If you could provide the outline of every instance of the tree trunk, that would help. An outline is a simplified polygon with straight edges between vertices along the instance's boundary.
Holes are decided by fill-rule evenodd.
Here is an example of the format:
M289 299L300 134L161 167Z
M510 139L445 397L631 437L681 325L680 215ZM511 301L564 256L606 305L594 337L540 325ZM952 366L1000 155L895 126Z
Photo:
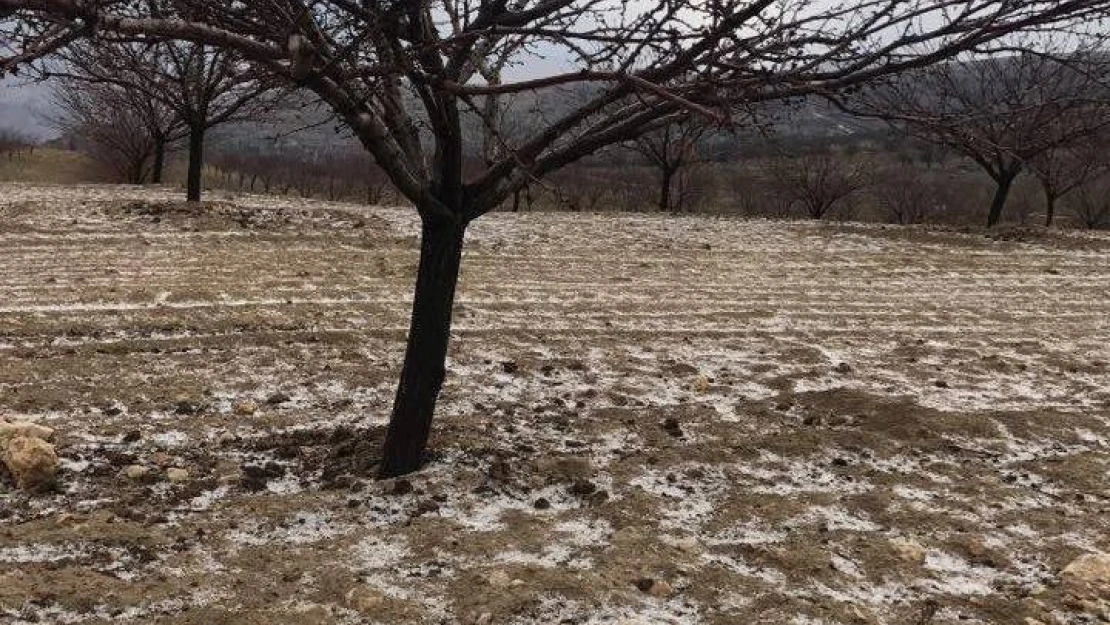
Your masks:
M435 405L444 377L456 283L459 273L465 226L443 220L434 223L427 219L422 229L421 252L405 359L384 446L380 473L382 478L403 475L416 470L421 466L430 431Z
M1045 192L1046 200L1046 210L1045 227L1051 227L1053 224L1057 198L1055 194L1047 191Z
M151 175L151 184L161 184L163 181L163 175L165 159L166 143L164 137L155 137L155 147L154 160Z
M672 180L674 176L674 171L669 168L663 168L662 170L659 204L658 208L662 212L669 212L671 208L671 194Z
M1005 174L1001 179L997 180L997 188L993 198L988 216L987 228L994 228L1000 221L1002 211L1004 207L1016 175L1017 174Z
M201 188L204 157L204 148L205 128L201 125L190 128L189 145L189 161L187 177L187 202L199 202L201 198Z

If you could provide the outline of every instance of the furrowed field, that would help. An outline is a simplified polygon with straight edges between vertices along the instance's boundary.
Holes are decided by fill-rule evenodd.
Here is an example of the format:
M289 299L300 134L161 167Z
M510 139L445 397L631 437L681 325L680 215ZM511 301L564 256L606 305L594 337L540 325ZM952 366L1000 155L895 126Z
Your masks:
M0 185L0 415L53 426L62 467L54 492L25 495L5 479L0 486L0 623L605 623L808 624L1098 623L1110 613L1061 570L1083 554L1110 551L1110 234L1011 230L992 237L931 229L722 219L550 214L491 214L470 228L449 367L428 468L404 481L371 479L401 360L417 252L415 211L245 196L188 208L170 189Z

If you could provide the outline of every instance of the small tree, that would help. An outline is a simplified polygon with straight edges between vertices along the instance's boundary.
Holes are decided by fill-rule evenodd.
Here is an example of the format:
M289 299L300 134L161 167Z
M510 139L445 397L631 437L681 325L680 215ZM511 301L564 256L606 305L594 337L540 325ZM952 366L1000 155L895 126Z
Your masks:
M92 160L111 173L116 180L132 184L143 184L149 179L155 166L157 146L149 131L141 110L133 106L130 94L117 86L105 84L81 84L76 86L62 85L55 89L53 95L54 112L49 119L50 124L61 133L74 139L78 145Z
M777 184L779 193L792 203L801 205L807 216L816 220L823 219L852 196L870 185L869 164L861 157L840 155L825 151L797 156L782 155L771 164L770 172Z
M1045 226L1049 227L1053 225L1057 205L1060 200L1110 168L1110 158L1107 158L1106 150L1110 145L1110 136L1105 132L1081 137L1070 144L1060 146L1040 154L1031 161L1031 169L1040 183L1045 202Z
M662 212L681 212L685 207L687 182L684 176L690 167L701 161L701 156L698 148L702 137L713 127L702 119L690 118L666 125L659 129L641 136L629 143L628 148L642 157L659 174L659 191L657 207Z
M1110 177L1103 176L1076 189L1068 199L1068 203L1075 218L1084 226L1089 229L1099 229L1110 228Z
M913 163L900 163L896 168L884 172L877 177L878 181L873 188L873 193L878 203L885 213L888 222L903 225L924 223L935 207L937 191L930 182L924 179Z

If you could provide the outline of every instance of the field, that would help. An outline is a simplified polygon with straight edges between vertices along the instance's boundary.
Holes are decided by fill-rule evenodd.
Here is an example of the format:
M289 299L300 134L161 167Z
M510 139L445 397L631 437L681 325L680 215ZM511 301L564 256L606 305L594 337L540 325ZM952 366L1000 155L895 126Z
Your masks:
M402 353L418 231L412 211L243 196L188 209L168 191L128 188L0 184L0 415L54 426L63 468L53 493L28 494L0 485L0 622L271 624L351 623L814 624L1098 623L1110 610L1062 582L1061 570L1079 555L1110 550L1110 235L1013 231L990 237L941 230L702 218L549 214L490 215L470 229L448 374L427 469L403 481L371 479Z

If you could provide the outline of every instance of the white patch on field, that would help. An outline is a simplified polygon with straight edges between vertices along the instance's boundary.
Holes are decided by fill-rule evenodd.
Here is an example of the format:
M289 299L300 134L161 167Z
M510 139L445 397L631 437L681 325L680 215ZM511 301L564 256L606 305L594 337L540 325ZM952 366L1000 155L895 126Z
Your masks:
M788 527L802 527L817 525L828 531L873 532L879 531L881 527L869 520L861 516L857 516L842 507L828 506L813 506L803 514L783 524Z
M594 562L592 558L580 555L568 545L558 544L550 544L539 553L524 552L517 550L509 550L498 553L493 556L493 562L501 564L510 564L526 566L537 566L545 568L567 568L581 570L588 570L594 568Z
M995 593L993 585L1006 577L996 569L990 567L973 565L962 559L946 552L931 550L927 554L924 568L934 573L938 579L932 580L918 580L918 585L939 594L962 596L971 595L985 596Z
M190 441L189 435L179 430L170 430L168 431L160 432L150 435L148 438L153 444L164 447L171 448L186 446Z
M349 534L357 528L353 525L335 521L327 512L317 512L301 511L272 526L253 523L253 527L247 530L236 530L229 533L227 538L232 542L240 545L259 546L276 543L298 545L318 542Z
M353 568L382 569L391 569L397 566L411 554L407 541L404 537L388 537L374 535L364 538L357 543L353 550L356 560L353 564Z
M827 459L789 460L772 458L758 466L744 465L736 465L734 470L758 481L752 488L752 492L787 496L808 493L834 492L844 494L856 494L870 491L874 487L862 478L854 477L849 480L827 468L828 463Z
M219 486L217 488L205 491L190 500L187 506L190 511L203 511L208 510L217 502L227 497L231 490L230 486Z
M75 460L63 457L59 459L59 464L62 470L68 473L81 473L88 469L91 465L90 462L82 460Z
M640 488L652 496L665 500L657 507L662 516L661 525L664 529L679 529L695 531L715 512L718 500L728 489L731 482L719 468L707 465L690 464L673 467L668 471L650 470L645 474L630 481L629 486ZM700 471L702 476L697 478L688 477L689 471ZM672 474L676 477L673 481L667 478Z
M600 605L577 601L561 596L545 596L540 599L540 605L527 616L515 616L505 625L532 625L536 623L565 623L572 622L584 625L609 625L629 623L640 623L654 625L695 625L702 622L699 608L680 598L665 600L645 598L639 606L611 606L604 602Z
M89 552L87 545L75 545L33 544L21 546L0 548L0 562L21 564L58 562L67 559L79 559L87 556Z
M779 543L787 538L786 532L773 528L760 521L750 521L746 523L734 525L706 539L706 543L712 545L762 545Z
M613 533L613 529L609 522L603 519L570 519L558 523L551 527L552 531L570 535L564 540L570 544L579 547L604 546L609 544L609 539Z
M730 572L746 577L758 579L771 585L778 586L785 584L788 578L779 570L768 568L756 568L746 563L738 557L719 553L707 553L702 555L702 561L707 563L720 565Z

